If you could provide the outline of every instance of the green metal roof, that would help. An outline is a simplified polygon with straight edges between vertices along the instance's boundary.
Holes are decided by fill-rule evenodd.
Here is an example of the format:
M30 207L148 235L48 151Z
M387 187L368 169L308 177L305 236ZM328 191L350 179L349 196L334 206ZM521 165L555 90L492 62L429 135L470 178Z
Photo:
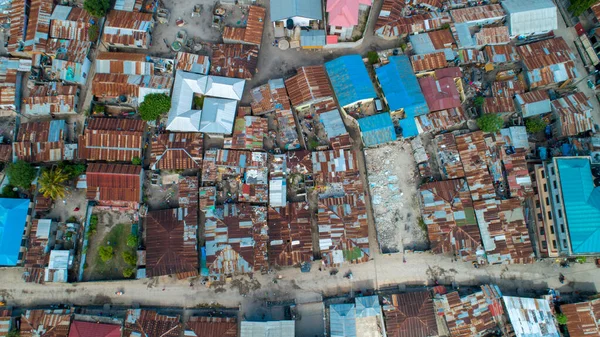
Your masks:
M600 253L600 202L595 199L600 198L600 187L594 187L590 161L588 157L581 157L579 158L556 158L556 163L558 170L562 192L569 234L571 240L572 252L577 254Z

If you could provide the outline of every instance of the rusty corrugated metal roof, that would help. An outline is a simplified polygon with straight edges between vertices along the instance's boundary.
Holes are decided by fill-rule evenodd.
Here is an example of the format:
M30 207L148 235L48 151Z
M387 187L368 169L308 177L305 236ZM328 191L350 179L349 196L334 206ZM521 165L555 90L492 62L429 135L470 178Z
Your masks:
M581 92L579 92L560 98L551 102L553 111L558 119L559 123L557 123L562 137L575 136L581 133L592 130L594 130L592 112L593 108L585 94Z
M405 16L407 4L406 2L395 0L384 0L382 8L375 25L375 30L378 35L388 38L397 37L408 34L423 32L441 28L443 24L452 22L450 15L446 12L435 12ZM431 0L426 3L432 4Z
M449 66L444 53L445 52L441 51L428 54L419 55L415 55L411 56L411 62L413 69L415 73L425 71L437 69Z
M462 107L448 109L432 112L428 114L414 117L420 132L428 132L437 133L448 129L458 125L467 121L464 111Z
M470 191L474 201L492 198L496 196L493 179L489 170L488 161L499 162L497 155L491 151L486 142L482 131L478 131L462 135L456 137L456 142L463 166Z
M514 102L513 98L504 97L500 97L486 97L482 108L484 113L503 114L511 114L517 111Z
M194 332L196 336L209 337L238 337L238 324L235 317L207 317L201 316L199 317L190 317L189 321L186 324L186 329Z
M146 122L141 120L112 118L93 118L88 120L88 124L83 134L79 138L79 157L86 160L119 161L126 162L130 162L133 157L142 157L143 136L146 126Z
M526 89L525 84L518 78L514 78L516 79L505 81L497 81L493 82L492 87L492 95L495 97L502 97L513 98L517 94L523 94Z
M505 16L505 12L500 4L490 4L492 5L477 6L452 10L450 12L454 23L463 23L484 20L496 18L502 18Z
M154 63L146 61L146 55L137 53L109 52L100 52L96 58L96 73L108 73L134 75L154 75Z
M246 27L241 28L239 27L225 27L222 34L225 41L229 40L237 42L252 44L260 46L262 39L265 16L266 10L262 7L251 5L249 8Z
M180 170L200 168L202 164L203 142L203 136L199 133L178 133L166 132L152 138L152 143L150 165L151 169L166 170Z
M212 46L213 53L210 74L228 77L246 79L251 79L257 70L258 56L259 51L257 46L240 44L216 44Z
M54 4L52 1L42 0L32 0L30 6L25 40L24 43L24 52L42 53L46 52L46 45L50 28L50 19L53 10Z
M145 219L144 224L147 233L146 238L146 273L149 277L153 277L165 275L177 275L179 279L198 275L199 261L197 246L198 240L198 208L193 205L190 207L153 211L149 211Z
M83 41L89 41L88 31L92 24L91 25L92 16L87 11L82 8L74 7L69 7L69 13L65 19L53 19L51 22L50 37L58 39L65 39ZM55 12L59 9L62 11L66 6L56 6Z
M287 110L291 109L290 101L283 79L272 79L267 83L251 90L252 102L251 101L252 114L256 115L260 115L277 110Z
M508 26L500 26L498 27L485 27L481 28L479 32L475 33L474 37L478 46L497 45L508 44L511 40L509 35Z
M560 310L567 317L567 328L570 337L587 337L600 336L600 325L596 322L600 322L600 299L596 299L591 301L569 304L564 304L560 306Z
M64 146L64 129L65 121L54 120L48 121L24 123L20 125L18 133L13 146L14 154L18 159L33 163L52 162L63 160Z
M9 53L17 52L22 50L22 42L24 42L26 34L26 27L27 23L26 8L29 9L27 0L14 0L11 2L10 21L10 40L7 49Z
M268 119L255 116L244 116L236 119L235 122L233 132L231 149L249 150L263 150L263 138L268 134Z
M154 21L151 13L133 12L120 11L116 10L111 10L108 14L104 28L104 32L102 36L102 41L110 45L116 45L141 48L147 48L151 40L150 31L154 25Z
M289 203L284 207L268 207L269 244L268 252L270 266L295 266L299 265L303 262L309 262L313 259L311 224L311 216L307 203Z
M438 335L438 328L435 315L433 300L430 291L423 291L419 292L414 292L391 295L391 305L384 306L384 311L386 331L387 336L392 337L425 337Z
M504 63L517 62L521 59L518 53L516 48L512 45L505 44L507 45L489 45L485 47L486 58L488 62L497 63Z
M20 336L25 337L36 337L40 336L47 337L68 337L71 317L71 311L67 309L43 310L40 309L36 310L27 310L21 315L20 326Z
M158 314L156 311L139 309L129 309L127 312L124 325L123 336L130 336L136 333L141 334L141 336L156 337L179 337L182 331L182 324L180 324L180 316L170 316Z
M308 66L302 67L297 70L297 74L285 81L285 85L289 96L293 106L296 107L315 101L333 97L333 91L330 85L325 68L321 65L316 66Z
M46 251L49 239L47 235L50 231L48 228L48 233L37 233L38 229L38 221L49 221L45 220L33 219L30 228L28 240L27 250L25 253L23 266L25 270L23 277L25 282L44 283L44 269L47 265L49 257Z
M445 77L437 80L430 76L419 78L419 84L430 111L437 111L461 107L461 101L459 92L454 79L450 77Z
M46 53L52 55L56 58L60 60L82 64L87 57L92 44L91 42L87 41L56 39L53 38L48 40L46 44Z
M562 37L558 37L520 46L517 49L528 73L529 82L531 88L541 87L556 83L559 79L564 81L564 75L569 79L575 79L577 75L574 62L576 56ZM555 69L557 65L560 65L560 70Z
M203 74L208 74L209 69L210 65L209 57L207 56L183 52L178 52L176 58L176 69L185 71L189 72L194 71Z
M122 205L136 208L141 200L141 194L142 182L141 174L142 170L141 166L135 165L108 164L100 163L89 163L86 172L87 186L87 198L98 201L102 204Z
M326 197L333 193L333 195L338 196L342 187L344 194L363 193L363 186L361 180L355 151L349 150L332 150L326 151L312 152L311 155L313 166L313 177L316 187L320 194L321 198Z

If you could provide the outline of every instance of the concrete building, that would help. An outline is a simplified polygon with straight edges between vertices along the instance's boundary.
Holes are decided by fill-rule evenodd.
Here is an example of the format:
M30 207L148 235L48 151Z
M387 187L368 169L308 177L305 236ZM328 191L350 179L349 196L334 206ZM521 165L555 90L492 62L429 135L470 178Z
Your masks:
M508 0L500 2L506 12L508 17L507 21L511 37L524 37L534 35L546 34L558 28L557 8L552 0L532 0L528 1L514 0Z

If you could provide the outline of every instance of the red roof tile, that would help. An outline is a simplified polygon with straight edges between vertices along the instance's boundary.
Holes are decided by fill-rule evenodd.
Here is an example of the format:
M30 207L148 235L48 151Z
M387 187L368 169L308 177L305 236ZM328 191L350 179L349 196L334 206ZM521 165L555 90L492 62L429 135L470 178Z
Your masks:
M121 326L112 324L96 323L80 321L76 320L72 322L69 334L69 337L121 337Z

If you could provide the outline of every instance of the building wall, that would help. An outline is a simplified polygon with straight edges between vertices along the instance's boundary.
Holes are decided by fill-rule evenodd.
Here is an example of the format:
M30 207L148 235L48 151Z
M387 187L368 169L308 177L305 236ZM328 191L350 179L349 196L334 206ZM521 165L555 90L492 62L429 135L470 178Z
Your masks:
M537 198L533 207L535 223L536 227L535 231L538 250L540 257L558 257L558 241L554 226L553 218L549 217L549 212L551 212L550 195L550 191L548 190L547 179L544 166L542 165L535 165L534 172L537 189Z
M557 235L557 244L559 255L570 255L570 241L568 235L568 229L566 221L565 212L563 205L561 188L557 169L555 167L555 162L546 164L545 170L550 201L552 208L546 213L551 217L552 217L554 229Z

